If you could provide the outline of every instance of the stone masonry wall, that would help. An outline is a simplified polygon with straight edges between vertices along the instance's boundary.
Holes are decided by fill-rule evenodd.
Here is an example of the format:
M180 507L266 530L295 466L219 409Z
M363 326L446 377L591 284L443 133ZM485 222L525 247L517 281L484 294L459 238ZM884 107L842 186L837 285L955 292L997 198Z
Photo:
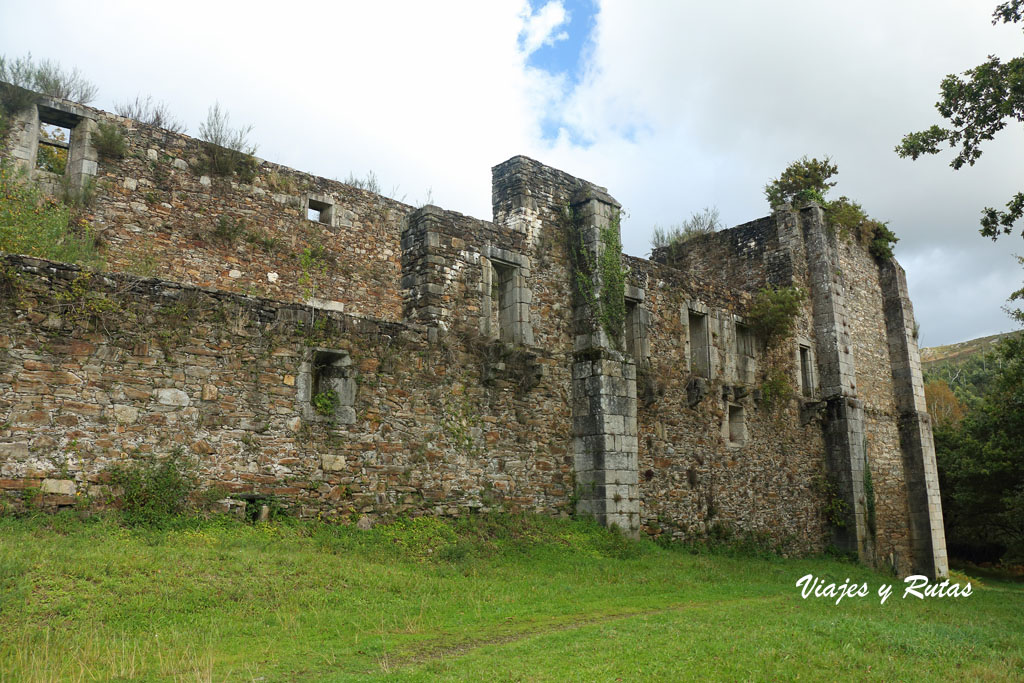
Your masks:
M767 371L779 367L795 386L798 369L791 340L770 349L758 344L753 358L740 358L735 332L758 291L770 284L789 285L794 272L792 257L772 216L724 232L692 240L673 253L656 253L653 258L667 263L627 258L631 281L644 288L650 317L650 363L639 374L640 477L644 524L649 533L691 539L713 534L744 532L770 539L786 552L821 552L826 544L824 447L820 417L802 410L803 402L795 395L785 401L766 401L761 388ZM690 363L692 336L687 319L691 310L707 313L712 353L710 377L705 379ZM731 443L728 428L730 406L743 408L745 436L742 443ZM808 309L796 319L797 338L814 338Z
M95 121L115 125L127 142L127 154L118 160L95 155L94 198L84 215L106 245L105 255L108 270L294 302L318 301L334 310L398 321L402 311L399 234L405 217L414 207L332 180L303 173L259 159L251 178L223 177L202 172L204 142L95 109L74 105L74 111ZM16 140L32 137L37 120L26 113L15 121L3 155L29 167L31 160L8 154ZM317 222L306 217L310 198L332 204L328 222ZM34 170L43 181L53 175ZM43 102L58 105L62 102L42 98Z
M100 504L108 499L106 468L153 455L179 454L195 464L204 487L250 497L275 497L301 514L343 518L402 514L457 514L469 509L526 509L553 513L566 512L571 493L565 436L568 432L567 372L554 364L546 377L528 390L499 377L481 381L481 359L464 349L427 342L424 329L155 280L85 274L76 267L8 255L0 328L0 413L0 490L6 504L72 504L88 497ZM348 357L356 385L353 424L317 415L300 396L302 365L320 348Z
M745 533L763 537L787 552L819 552L833 541L877 564L942 573L945 561L923 562L942 546L929 418L917 401L916 344L907 335L910 305L895 270L884 276L867 250L829 234L820 209L783 207L767 217L656 252L650 261L624 256L629 333L607 334L577 290L582 267L573 259L576 238L595 263L619 207L605 189L520 155L494 167L491 222L430 206L416 208L350 186L263 161L231 179L204 174L204 143L103 112L44 99L39 114L76 121L73 153L81 179L96 191L86 216L101 236L109 274L86 274L76 267L7 255L0 288L0 492L12 505L108 500L108 468L154 455L178 454L195 464L203 487L253 499L274 495L301 514L351 519L399 514L452 514L494 508L586 513L631 530L689 540L713 534ZM767 346L752 334L747 315L760 290L792 286L807 292L791 338ZM37 119L25 114L1 147L5 158L30 167ZM117 125L129 147L121 160L99 157L91 142L99 123ZM864 462L875 488L875 530L868 535ZM311 400L328 385L336 389L337 404L323 416ZM843 521L828 517L838 502L847 506ZM36 169L37 181L54 186L60 180ZM579 235L571 228L582 215L589 221Z
M865 449L875 495L876 529L874 534L875 552L881 562L896 566L906 574L911 555L908 523L907 494L900 441L889 347L879 341L887 338L885 316L878 313L884 308L877 261L853 240L839 240L839 256L847 287L847 315L856 366L856 393L864 403Z

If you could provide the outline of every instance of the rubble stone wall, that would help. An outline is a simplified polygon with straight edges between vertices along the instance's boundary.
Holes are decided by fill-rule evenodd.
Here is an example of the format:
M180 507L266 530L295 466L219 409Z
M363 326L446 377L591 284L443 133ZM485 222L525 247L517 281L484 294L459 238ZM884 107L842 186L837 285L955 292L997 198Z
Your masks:
M350 520L407 514L460 514L473 509L529 509L555 514L587 513L631 531L686 540L729 534L754 535L787 552L819 552L834 543L877 565L942 574L945 568L930 422L924 409L910 306L898 266L872 257L864 247L831 232L819 207L781 207L770 216L658 251L649 260L621 256L627 317L623 331L597 325L597 303L580 292L603 288L605 275L579 262L598 262L618 224L618 204L603 188L519 155L493 168L492 221L429 206L415 208L364 190L260 160L230 178L207 173L205 143L89 108L43 99L38 110L19 117L1 148L5 159L31 169L40 119L62 117L74 124L75 177L95 195L84 216L100 233L108 273L87 273L74 266L5 254L0 276L0 497L8 503L104 504L111 496L109 468L153 456L179 456L195 464L203 489L249 500L274 497L298 513ZM807 292L789 337L770 341L756 337L749 312L760 291L793 286ZM116 125L128 144L124 158L102 158L91 144L99 123ZM325 409L314 400L330 387L334 402ZM33 169L37 182L53 185L61 179Z
M427 341L426 329L150 279L85 273L73 266L8 255L4 269L15 283L3 298L0 331L0 412L5 420L0 436L0 488L14 504L38 496L41 504L106 503L109 468L149 457L177 454L195 463L203 488L249 497L276 497L301 514L346 519L353 515L458 514L469 509L516 508L553 513L567 512L571 495L568 447L568 368L541 357L548 372L528 390L502 374L482 379L487 359L465 348ZM355 386L353 423L316 413L300 395L303 367L319 349L347 356Z

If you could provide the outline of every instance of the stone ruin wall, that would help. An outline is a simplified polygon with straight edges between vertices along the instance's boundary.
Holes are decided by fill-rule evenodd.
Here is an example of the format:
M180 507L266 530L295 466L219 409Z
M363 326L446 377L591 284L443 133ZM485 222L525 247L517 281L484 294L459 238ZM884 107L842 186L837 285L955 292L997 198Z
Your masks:
M754 358L739 357L735 331L758 290L782 276L766 265L765 252L779 249L774 220L766 219L694 241L683 253L668 259L674 266L633 258L627 259L633 276L644 285L651 314L649 367L638 388L640 400L640 465L646 526L685 537L708 534L717 527L746 529L775 540L784 550L824 549L826 540L823 444L820 421L802 415L799 401L782 404L765 401L760 388L768 367L782 367L796 381L791 339L781 348L758 350ZM704 383L691 364L692 331L687 329L689 310L707 311L713 348L710 375ZM747 440L741 445L731 444L728 435L728 406L742 406ZM814 336L805 311L797 322L797 337L806 338Z
M93 135L99 122L116 123L127 141L127 153L122 159L105 159L93 153L95 199L84 215L105 245L106 269L290 302L306 302L315 297L325 305L352 314L399 322L402 317L400 232L411 206L334 180L302 173L261 159L250 183L201 173L202 142L185 135L174 133L102 111L44 98L49 104L88 117L86 126ZM39 119L26 113L17 118L4 146L4 157L18 159L27 154ZM306 218L310 199L333 205L326 223ZM315 256L303 266L302 253L308 249Z
M591 207L595 221L618 205L601 188L520 156L494 167L493 223L432 207L413 207L332 181L261 161L250 184L196 174L200 142L91 109L90 115L122 125L130 153L120 161L97 160L96 198L89 215L106 245L107 268L127 275L89 278L87 287L114 303L99 319L74 304L67 292L84 276L74 267L7 256L8 267L20 273L18 296L6 295L0 333L0 417L0 491L15 504L40 490L46 503L70 504L84 495L107 498L105 468L150 454L184 453L197 461L203 484L247 499L276 496L302 514L350 519L408 514L459 514L471 509L527 509L566 515L575 507L644 533L692 539L729 529L768 537L788 552L819 552L837 537L827 523L828 419L820 299L806 302L792 341L747 358L737 350L737 328L757 291L766 285L815 287L807 227L804 212L784 212L697 240L678 253L647 260L623 256L637 331L625 356L597 337L579 337L566 223L568 206ZM846 279L857 380L848 391L864 402L864 434L877 497L877 536L866 540L861 519L848 546L870 562L908 571L932 546L912 547L905 440L914 438L893 397L899 394L889 350L900 330L878 266L861 247L842 242L833 247ZM347 401L339 420L322 420L309 408L310 361L326 350L338 361ZM782 405L767 405L760 388L768 368L781 367L800 386L799 343L814 349L814 389ZM690 309L707 315L710 366L707 373L691 368ZM603 385L631 390L580 404L580 367L612 372ZM729 433L729 405L743 411L743 439L734 444ZM310 199L331 207L324 223L306 218ZM605 456L586 453L592 433L611 449ZM603 414L609 404L622 409L621 418ZM597 433L580 431L598 417ZM628 469L607 470L609 457ZM240 232L225 240L224 223Z
M566 373L554 362L545 379L526 393L515 383L498 377L481 381L481 358L447 343L428 343L425 329L226 293L201 290L153 279L83 274L77 267L8 255L5 265L19 274L16 297L6 296L0 343L0 408L6 421L0 442L0 489L9 494L41 491L43 504L70 505L87 495L102 505L110 495L106 468L152 455L182 454L196 461L203 486L246 498L278 498L301 515L348 520L361 515L460 514L469 509L520 508L555 514L568 512L570 474L565 461L567 424ZM353 385L352 420L322 418L303 404L301 389L304 362L319 347L343 353ZM89 297L100 296L114 304L95 316L73 292L75 281L88 276Z
M893 387L892 365L884 316L877 313L884 308L879 269L874 260L855 241L840 242L839 256L846 282L849 319L856 369L856 390L864 405L866 458L870 467L876 500L876 530L874 551L882 561L899 565L910 556L910 546L905 478L898 426L898 418Z

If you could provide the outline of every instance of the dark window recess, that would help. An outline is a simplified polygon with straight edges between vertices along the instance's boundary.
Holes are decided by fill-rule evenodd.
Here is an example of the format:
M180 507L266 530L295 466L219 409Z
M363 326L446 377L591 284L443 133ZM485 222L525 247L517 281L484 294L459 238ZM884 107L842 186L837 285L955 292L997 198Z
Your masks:
M625 339L626 350L633 356L635 362L639 364L647 361L649 356L648 327L648 315L646 310L639 301L627 299L626 304Z
M688 322L690 341L690 351L691 371L699 377L710 378L710 364L707 316L691 310L688 315Z
M755 357L755 346L753 333L748 326L741 324L736 324L736 353L740 356Z
M803 397L809 397L813 395L814 386L813 385L813 373L811 359L810 348L802 345L799 348L802 391Z
M316 396L334 390L335 386L334 379L345 379L348 375L349 358L346 354L329 351L316 351L313 358L312 379L312 395Z
M729 443L735 445L742 445L745 441L746 435L744 409L742 406L729 405L728 422Z
M516 267L492 261L492 324L492 330L497 330L499 339L504 342L512 343L516 341L516 328L519 322L519 312L515 295L515 283Z

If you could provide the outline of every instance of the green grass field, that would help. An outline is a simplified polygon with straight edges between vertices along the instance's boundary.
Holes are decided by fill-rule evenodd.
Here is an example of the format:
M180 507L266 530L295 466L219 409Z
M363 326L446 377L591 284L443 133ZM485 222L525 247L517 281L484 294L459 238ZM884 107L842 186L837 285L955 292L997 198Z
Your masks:
M629 540L586 523L527 516L477 519L454 524L426 518L365 531L306 522L252 526L225 520L179 522L165 530L121 528L113 518L80 521L62 516L0 520L0 680L341 680L370 677L404 680L613 680L722 678L727 679L1018 679L1024 671L1024 588L988 581L967 598L904 599L897 579L833 559L789 559L727 551L699 553ZM868 582L871 596L841 601L800 597L795 580L809 572L831 581ZM882 606L874 592L883 583L897 584L892 597Z

